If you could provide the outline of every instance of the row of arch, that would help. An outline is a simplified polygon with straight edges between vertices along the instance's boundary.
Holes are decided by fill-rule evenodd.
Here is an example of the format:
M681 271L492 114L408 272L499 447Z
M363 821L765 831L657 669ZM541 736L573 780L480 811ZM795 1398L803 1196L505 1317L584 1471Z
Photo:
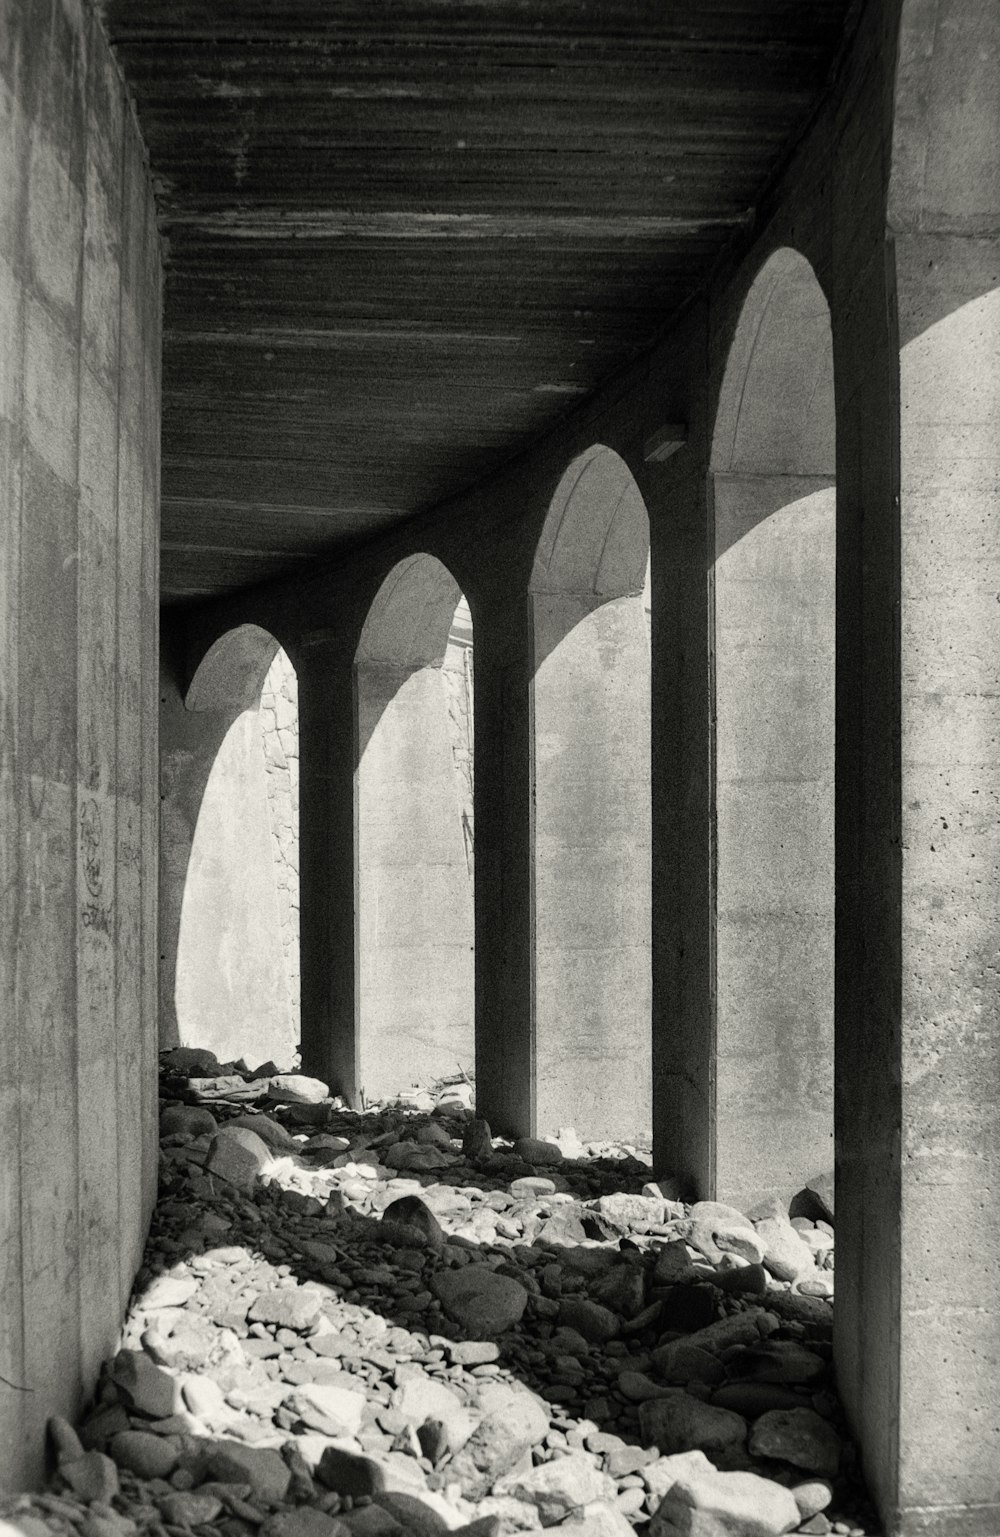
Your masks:
M750 291L731 351L719 405L711 463L715 543L706 563L714 597L715 736L716 1163L719 1188L733 1194L795 1185L832 1164L833 982L834 417L832 344L827 303L806 259L786 248L770 258ZM651 1118L650 609L649 521L640 489L622 457L597 443L566 468L545 518L528 586L531 663L533 980L532 1050L537 1124L543 1132L572 1124L585 1134L647 1140ZM354 650L357 1084L372 1099L471 1066L475 1053L471 662L475 624L454 576L434 555L404 558L383 578ZM188 711L227 710L243 743L278 641L252 624L227 633L208 651L186 694ZM204 945L207 905L219 903L223 865L211 848L190 864L179 929L175 999L191 981L185 949Z

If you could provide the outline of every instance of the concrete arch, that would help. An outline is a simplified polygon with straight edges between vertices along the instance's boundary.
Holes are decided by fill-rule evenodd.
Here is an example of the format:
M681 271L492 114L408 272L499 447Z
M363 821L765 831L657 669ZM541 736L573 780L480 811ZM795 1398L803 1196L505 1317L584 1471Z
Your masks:
M436 557L419 553L400 561L384 579L372 603L355 652L355 824L358 1086L368 1100L395 1096L472 1067L474 1059L474 931L472 615L453 576Z
M540 536L529 591L533 663L531 690L533 806L533 1054L537 1126L543 1133L573 1124L593 1135L648 1140L651 1121L650 659L644 597L649 561L648 515L638 488L622 458L604 445L595 445L573 461L560 481Z
M207 649L183 697L165 676L161 690L161 1013L163 1042L208 1047L224 1061L245 1057L252 1065L271 1059L289 1068L299 1048L298 873L298 718L294 668L274 635L260 626L245 623L223 634Z
M748 292L731 347L719 400L710 464L715 526L714 592L716 725L715 733L716 1181L719 1198L745 1205L774 1190L789 1198L813 1175L833 1169L834 745L835 681L835 407L830 310L809 263L796 251L782 247L766 261Z

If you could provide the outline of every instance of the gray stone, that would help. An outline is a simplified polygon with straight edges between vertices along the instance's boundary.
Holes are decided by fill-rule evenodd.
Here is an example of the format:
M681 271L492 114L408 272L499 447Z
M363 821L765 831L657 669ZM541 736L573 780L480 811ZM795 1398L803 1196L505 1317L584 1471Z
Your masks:
M119 1486L117 1466L111 1458L96 1450L91 1450L72 1460L60 1461L59 1473L78 1498L86 1503L96 1500L108 1504L119 1492Z
M432 1280L432 1288L447 1311L469 1337L480 1339L489 1338L508 1330L522 1318L527 1301L527 1290L512 1278L498 1275L486 1266L470 1265L462 1269L439 1272Z
M745 1444L748 1423L740 1415L704 1402L678 1390L667 1397L649 1400L640 1405L639 1420L643 1441L647 1444L654 1444L665 1454L695 1449L703 1451L709 1456L726 1453Z
M157 1504L161 1515L166 1522L182 1526L193 1526L214 1521L223 1509L223 1502L214 1494L191 1491L180 1491L159 1497Z
M221 1483L248 1484L253 1495L267 1500L282 1501L286 1497L292 1475L279 1452L270 1448L250 1446L229 1440L213 1443L206 1465L206 1472L209 1478Z
M394 1200L384 1208L382 1220L397 1223L410 1228L420 1235L421 1241L436 1251L444 1247L445 1235L435 1215L424 1201L415 1195L407 1195Z
M152 1418L162 1419L171 1417L183 1407L180 1386L175 1378L158 1366L142 1351L122 1350L115 1356L111 1370L112 1379L123 1392L134 1409Z
M180 1459L179 1446L175 1439L137 1430L127 1430L114 1435L110 1440L108 1450L117 1467L147 1479L168 1477L177 1466Z
M561 1163L563 1158L562 1150L556 1143L537 1138L523 1137L513 1143L513 1153L525 1162L538 1166L546 1166Z
M707 1471L690 1470L680 1473L658 1506L649 1528L649 1537L777 1537L792 1530L799 1522L798 1508L789 1490L781 1485L750 1472L721 1472L713 1468Z
M559 1321L561 1325L574 1329L586 1340L595 1343L604 1343L618 1335L620 1328L620 1321L617 1315L608 1308L584 1298L571 1297L562 1300L559 1305Z
M315 1105L330 1098L328 1084L318 1079L299 1074L285 1074L270 1078L267 1082L267 1099L273 1102L282 1103Z
M695 1204L691 1210L687 1241L715 1265L726 1252L737 1254L751 1262L760 1263L764 1256L764 1245L750 1220L736 1208L718 1202L704 1201Z
M165 1107L159 1117L159 1134L161 1138L172 1136L181 1136L193 1139L205 1134L212 1135L218 1130L218 1123L210 1111L203 1107L178 1104Z
M256 1298L247 1315L250 1320L274 1324L280 1327L303 1331L309 1328L319 1317L321 1309L321 1298L316 1292L300 1287L288 1287L265 1291Z
M304 1505L290 1510L280 1511L270 1517L260 1528L260 1537L351 1537L355 1529L340 1519L308 1505Z
M525 1473L513 1473L504 1478L496 1489L498 1493L509 1495L536 1506L544 1528L562 1521L572 1511L588 1503L615 1498L615 1483L598 1469L590 1458L578 1453L570 1453L541 1464Z
M758 1418L751 1429L749 1448L752 1454L786 1462L821 1477L835 1477L839 1469L841 1450L840 1438L829 1422L809 1407L768 1411Z
M223 1127L211 1141L205 1165L206 1172L213 1174L244 1191L252 1190L260 1173L271 1160L272 1154L267 1145L256 1133L244 1127L231 1129Z
M350 1388L331 1384L306 1383L290 1394L287 1400L288 1408L310 1428L320 1430L331 1435L356 1435L361 1427L365 1406L365 1395Z

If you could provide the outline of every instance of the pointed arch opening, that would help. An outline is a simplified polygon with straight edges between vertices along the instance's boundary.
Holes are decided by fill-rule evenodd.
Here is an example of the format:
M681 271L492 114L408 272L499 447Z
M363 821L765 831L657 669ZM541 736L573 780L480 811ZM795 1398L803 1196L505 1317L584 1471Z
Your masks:
M532 718L533 742L534 1064L536 1123L542 1133L572 1125L585 1135L648 1143L651 1120L651 972L649 534L646 506L628 467L613 450L597 444L569 466L557 490L541 533L530 584L530 619L533 643Z
M290 659L270 631L244 624L226 633L206 653L181 703L164 692L163 796L161 814L161 998L164 1042L210 1048L222 1062L244 1058L252 1067L271 1060L287 1070L296 1061L300 1032L298 835L298 715L296 674Z
M812 1175L833 1170L834 750L835 660L835 428L832 336L828 303L808 261L787 247L771 255L749 291L731 347L718 407L711 464L715 527L716 859L716 1180L719 1197L744 1206L773 1191L790 1198Z
M436 557L419 553L399 563L382 582L365 622L355 657L358 1080L366 1101L389 1099L474 1070L473 624L469 607L454 577Z

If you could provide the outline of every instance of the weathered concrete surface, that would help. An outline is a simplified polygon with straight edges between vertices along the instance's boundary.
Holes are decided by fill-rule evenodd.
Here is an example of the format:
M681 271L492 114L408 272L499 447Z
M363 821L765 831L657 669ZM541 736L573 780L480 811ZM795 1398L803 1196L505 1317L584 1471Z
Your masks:
M161 748L160 977L161 1045L205 1045L225 1061L243 1056L253 1065L271 1059L288 1068L298 1048L298 1017L290 997L287 953L279 899L279 877L286 872L276 859L260 699L278 644L259 630L204 662L186 697L196 708L186 708L173 678L165 669L161 681Z
M534 737L534 1024L537 1127L544 1132L570 1125L586 1126L593 1136L649 1138L651 1128L650 963L650 659L643 597L649 546L647 514L634 480L616 453L600 448L568 470L542 534L531 593L535 671L530 698Z
M474 1066L474 970L472 869L463 821L465 777L456 772L456 750L469 751L454 729L452 698L443 665L460 591L444 566L429 557L418 557L401 572L391 572L376 598L360 642L356 667L358 963L359 1090L368 1098L381 1098Z
M835 537L833 356L828 305L806 259L786 249L771 256L749 292L731 350L717 416L713 458L716 724L717 952L717 1195L722 1200L746 1207L774 1189L787 1199L813 1174L833 1168L834 723L835 632Z
M160 255L143 149L103 34L89 12L69 0L64 4L0 5L0 784L0 1008L0 1485L17 1486L39 1478L47 1415L76 1412L116 1339L156 1189L156 709Z

